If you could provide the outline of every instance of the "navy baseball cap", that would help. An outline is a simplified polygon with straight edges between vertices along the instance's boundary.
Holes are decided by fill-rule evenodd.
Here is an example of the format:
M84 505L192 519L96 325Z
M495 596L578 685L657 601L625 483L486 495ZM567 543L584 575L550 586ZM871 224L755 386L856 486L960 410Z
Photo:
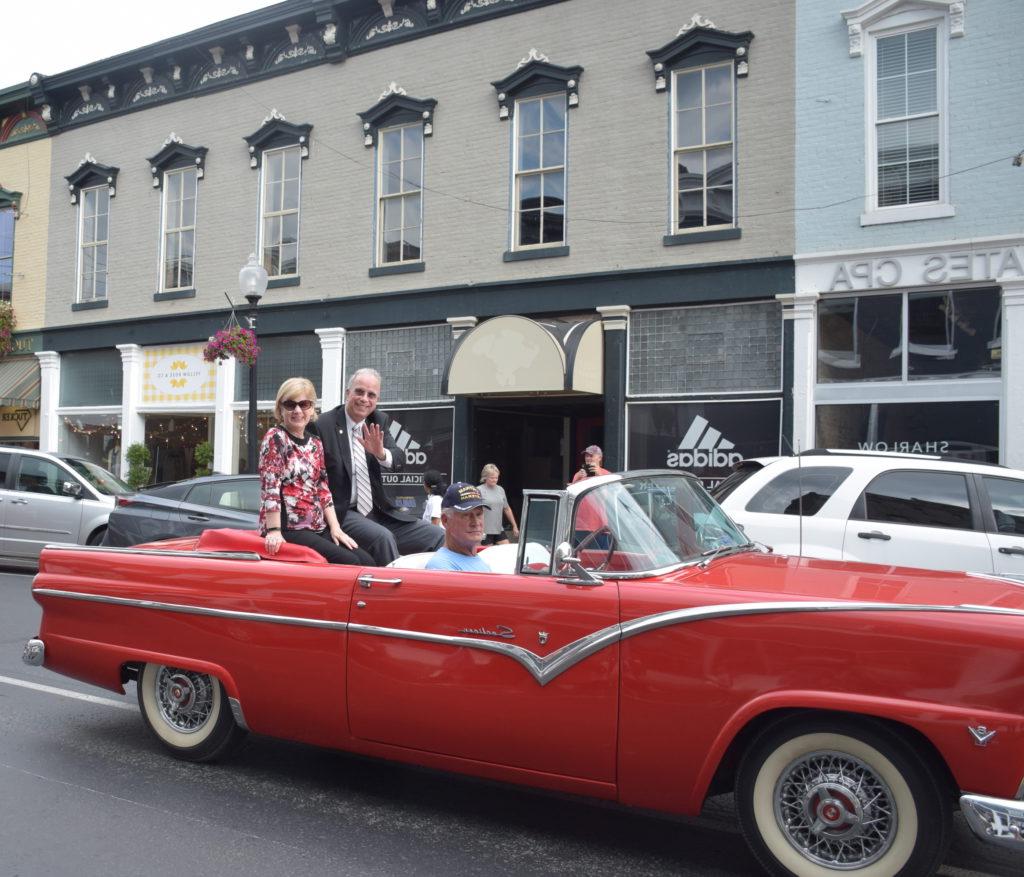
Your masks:
M484 500L479 490L475 485L464 482L456 482L448 487L442 499L441 507L453 509L457 511L467 511L479 507L491 508Z

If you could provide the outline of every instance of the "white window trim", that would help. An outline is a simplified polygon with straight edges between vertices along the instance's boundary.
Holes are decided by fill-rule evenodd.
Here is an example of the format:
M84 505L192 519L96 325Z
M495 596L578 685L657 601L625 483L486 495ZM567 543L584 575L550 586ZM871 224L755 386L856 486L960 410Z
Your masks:
M950 35L947 4L942 4L946 9L924 8L896 9L887 17L866 24L863 36L864 56L865 191L864 211L860 218L861 227L866 226L950 217L955 215L955 208L949 202L949 79L948 46ZM936 28L937 100L939 123L939 198L936 202L878 208L877 125L877 39L932 27Z
M416 264L424 261L424 227L425 139L422 122L418 122L398 124L379 129L377 133L376 164L376 185L377 189L376 206L377 217L375 228L377 236L375 264L379 267ZM406 128L418 128L420 135L420 185L417 193L420 198L420 232L419 257L414 259L402 259L386 262L384 254L384 201L403 199L414 193L412 191L388 195L384 195L383 174L383 138L386 132ZM404 156L404 137L401 148ZM404 159L400 162L404 165Z
M257 243L258 259L262 265L264 246L265 194L266 189L265 180L268 164L266 158L271 154L292 149L296 150L299 157L299 174L298 179L299 191L296 211L297 221L296 260L295 272L288 274L270 275L270 279L300 277L301 229L302 177L302 147L298 144L289 144L284 146L263 150L261 155L259 181L259 209Z
M670 204L670 235L681 235L703 233L739 227L737 221L737 131L736 82L734 62L729 60L691 67L682 67L672 70L672 86L669 97L670 151L670 177L671 181ZM677 152L679 148L677 144L676 96L677 92L677 77L681 74L690 73L698 70L705 71L716 67L728 67L731 73L730 80L732 116L731 144L732 152L732 222L728 224L705 225L683 229L679 227L678 204L679 190ZM686 147L687 151L705 150L712 148L705 144L698 147ZM705 219L707 211L707 204L705 200ZM707 192L706 186L701 190ZM702 87L702 102L704 96Z
M104 241L107 250L106 293L102 299L95 296L88 299L83 299L83 266L85 245L84 240L84 211L87 192L108 188L109 183L103 183L99 185L87 187L80 190L78 200L78 231L76 269L76 303L81 304L98 301L110 301L109 255L110 225L110 201L108 197L107 222L107 236ZM95 279L92 287L95 289ZM93 246L98 242L92 241Z
M199 189L198 182L201 178L198 174L197 169L191 166L168 169L163 172L163 184L160 202L161 215L160 228L160 256L158 282L157 288L162 292L174 292L182 290L195 288L195 275L197 246L198 196ZM196 173L195 199L193 225L177 227L178 232L191 228L193 235L192 274L192 284L187 287L170 287L166 285L166 267L167 219L168 176L172 174L183 174L189 172Z
M516 99L513 117L511 178L512 206L511 251L532 251L564 247L568 245L568 214L569 210L568 177L568 148L569 106L567 94L561 90L542 94L525 96ZM562 162L561 166L563 177L563 235L560 241L524 245L520 243L520 228L519 191L518 184L521 173L518 169L520 104L527 101L542 100L553 97L565 100L565 118ZM534 170L522 172L523 176L541 175L546 172L554 171L559 166L543 166ZM540 117L543 121L543 107ZM540 211L543 213L543 200Z

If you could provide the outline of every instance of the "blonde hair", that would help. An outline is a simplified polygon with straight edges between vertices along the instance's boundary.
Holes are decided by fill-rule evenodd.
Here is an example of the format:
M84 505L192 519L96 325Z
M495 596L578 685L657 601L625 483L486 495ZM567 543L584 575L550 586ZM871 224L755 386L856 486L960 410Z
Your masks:
M500 471L496 465L492 463L488 463L481 468L480 481L484 482L489 475L493 474L496 476L500 475Z
M316 410L317 397L314 385L309 379L302 377L295 377L284 380L276 394L274 409L275 417L279 423L283 423L282 402L295 395L305 395L313 404L310 420L315 421L318 416Z

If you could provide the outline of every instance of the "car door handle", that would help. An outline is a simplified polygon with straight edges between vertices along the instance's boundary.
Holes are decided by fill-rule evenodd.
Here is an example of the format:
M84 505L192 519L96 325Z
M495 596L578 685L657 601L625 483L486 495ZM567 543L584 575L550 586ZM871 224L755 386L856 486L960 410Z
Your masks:
M1018 547L1009 547L1003 546L998 549L999 553L1009 555L1024 555L1024 548Z
M388 585L395 587L399 586L403 580L399 578L376 578L368 574L365 574L358 577L358 581L361 587L365 589L370 589L374 583Z
M22 499L16 498L10 500L10 504L28 504L28 499Z
M207 522L211 519L208 515L196 514L194 515L187 515L187 518L192 521Z
M859 532L857 537L867 540L875 539L885 541L890 541L892 536L878 531L866 531L864 532Z

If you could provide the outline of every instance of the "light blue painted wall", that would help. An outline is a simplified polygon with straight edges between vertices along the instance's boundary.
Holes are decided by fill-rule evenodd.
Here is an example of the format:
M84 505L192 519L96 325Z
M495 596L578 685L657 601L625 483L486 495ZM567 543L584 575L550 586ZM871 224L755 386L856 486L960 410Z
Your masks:
M1024 148L1024 71L1019 62L1019 42L1024 24L1023 0L975 0L967 2L965 36L948 40L949 81L950 200L957 212L954 217L861 228L865 182L864 57L850 57L846 24L840 11L857 6L856 0L797 0L796 119L796 254L863 249L1024 233L1024 168L1013 167L1010 158ZM974 171L966 169L995 161Z

